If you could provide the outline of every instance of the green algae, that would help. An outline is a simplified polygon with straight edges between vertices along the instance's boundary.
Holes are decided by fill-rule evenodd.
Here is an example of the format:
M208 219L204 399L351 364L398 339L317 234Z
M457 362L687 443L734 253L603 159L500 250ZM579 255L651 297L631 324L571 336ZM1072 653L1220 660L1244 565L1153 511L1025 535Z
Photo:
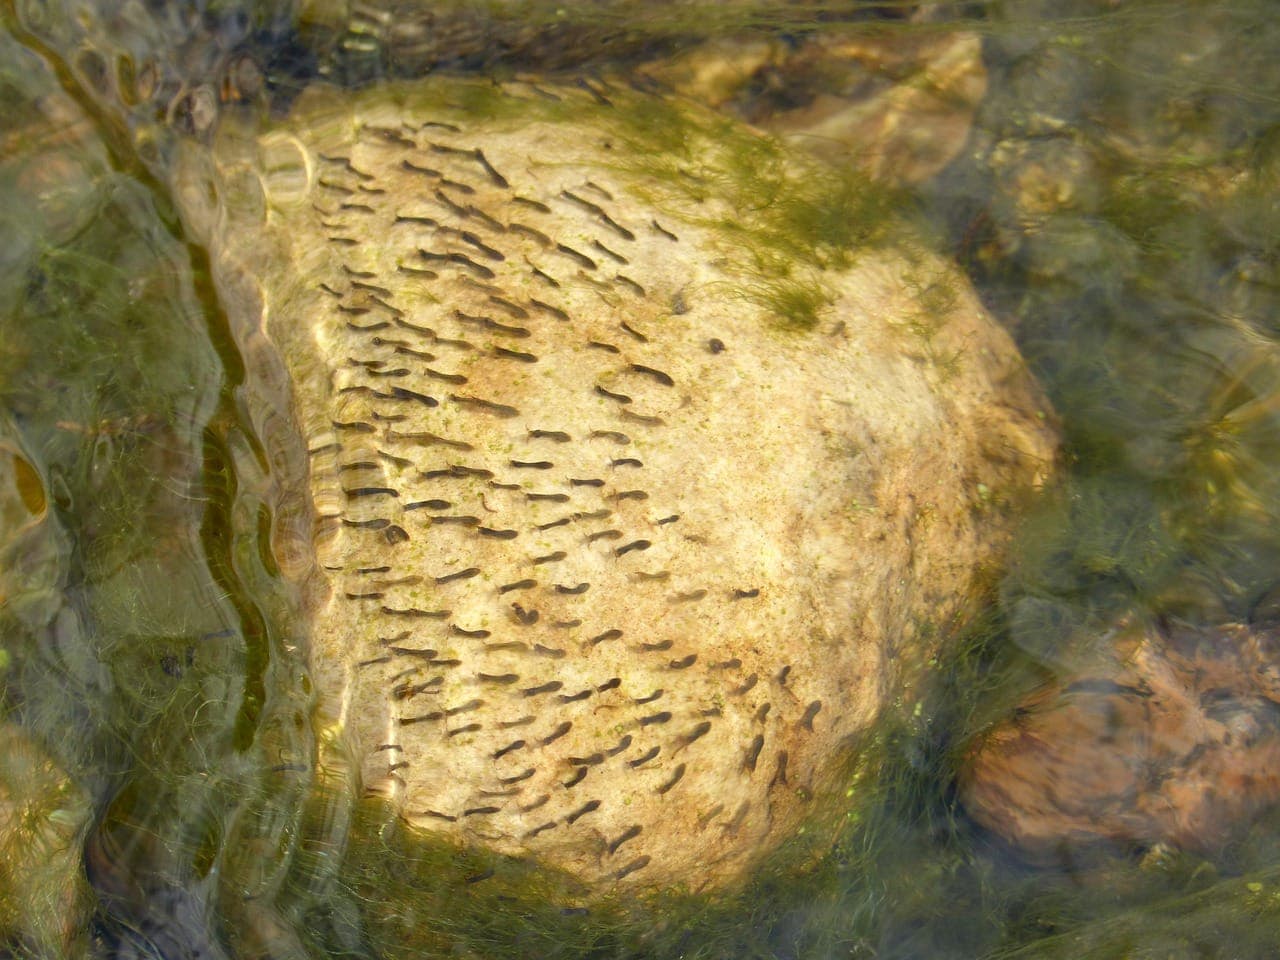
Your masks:
M742 296L771 310L783 330L810 331L832 298L822 279L823 271L847 268L861 251L908 234L900 194L894 188L875 182L852 166L841 168L807 156L773 138L754 135L727 119L691 111L676 98L630 99L624 108L608 115L629 151L628 167L663 184L650 199L712 228L743 277ZM699 217L697 206L713 195L733 211L729 216Z
M241 630L245 610L277 603L271 618L282 623L283 587L262 571L251 599L245 585L251 534L232 534L231 512L261 509L264 495L220 486L205 447L235 448L245 431L207 326L211 321L200 298L199 269L147 184L112 168L109 154L77 122L75 109L36 63L14 55L28 89L11 120L22 124L24 149L6 157L3 169L6 307L0 322L0 394L8 427L28 454L49 511L42 521L57 551L46 562L56 574L38 586L29 578L0 602L0 631L9 665L3 677L4 719L48 750L66 785L93 798L75 843L111 841L90 877L97 894L65 940L24 927L4 929L5 945L17 955L83 955L92 929L95 943L155 934L163 927L139 892L159 895L209 873L237 832L215 827L253 804L255 780L272 780L256 750L269 742L273 703L306 695L281 683L251 715L247 737L236 735L247 691L236 683L252 675L256 647L268 640ZM243 487L262 474L250 455L226 464ZM31 900L29 886L0 889L5 908ZM289 801L290 793L274 792L256 798L264 806ZM185 933L205 937L198 915ZM287 669L279 653L257 659ZM253 543L250 561L266 552ZM167 848L143 840L164 837ZM44 883L34 874L21 884Z
M990 3L976 26L996 39L1009 91L1021 71L1039 74L1015 105L994 98L982 122L991 135L1029 132L1055 112L1092 131L1107 127L1068 109L1083 87L1134 93L1133 113L1166 123L1161 139L1210 130L1218 110L1233 133L1208 152L1176 141L1172 159L1135 160L1101 137L1096 191L1025 236L981 163L962 164L933 196L990 302L1011 319L1066 424L1071 475L1032 517L997 611L934 665L935 684L866 746L848 823L820 843L825 857L798 861L726 899L579 910L552 880L471 853L414 846L371 800L357 802L347 842L342 799L309 782L305 685L290 638L290 590L276 574L269 541L279 520L255 435L255 397L236 391L235 351L193 285L175 299L171 279L197 271L141 185L98 154L86 224L33 237L32 224L54 222L50 211L15 205L31 191L6 180L6 313L0 341L0 391L55 517L76 545L55 550L62 572L28 608L78 611L55 663L43 663L38 633L3 606L5 715L40 733L75 780L90 787L112 837L154 836L164 851L135 840L121 867L153 879L151 906L101 893L111 885L98 876L97 937L126 939L125 929L176 949L208 936L244 954L314 955L906 957L1217 956L1271 956L1277 934L1276 823L1264 820L1215 862L1159 851L1076 852L1059 870L1030 869L967 823L948 786L967 742L1041 681L1067 670L1114 615L1132 607L1249 613L1274 583L1277 423L1274 111L1258 104L1274 86L1204 66L1169 72L1169 50L1131 61L1131 37L1160 29L1168 12L1208 18L1206 4L1130 4L1121 9ZM777 239L750 252L778 316L802 328L821 302L802 276L768 273L774 258L821 264L858 248L857 223L814 205L832 185L816 177L804 202L751 205L780 183L765 146L762 165L719 171L720 184ZM165 940L155 929L160 889L192 889L221 872L206 901L220 928ZM1239 60L1276 44L1259 4L1232 5ZM687 151L689 134L658 108L621 133ZM198 507L178 505L163 489L173 455L198 475ZM1170 89L1187 99L1184 75L1203 90L1230 89L1197 113L1161 108ZM1223 164L1252 178L1230 196L1187 190ZM656 33L722 29L727 13L699 25L695 13L642 25ZM219 394L217 414L179 402L195 381ZM58 954L48 939L5 944L17 954ZM944 191L977 183L968 201L949 209ZM1053 71L1033 36L1072 66ZM847 206L860 210L862 185L850 181Z
M459 123L478 118L510 127L539 123L579 124L609 131L618 169L637 179L642 197L657 210L712 230L737 281L724 294L768 307L782 331L810 331L833 299L822 274L850 267L860 252L919 235L899 188L876 182L853 166L835 166L680 98L631 90L622 76L610 75L573 84L573 75L553 76L529 89L459 76L428 78L413 85L395 84L361 96L400 103L419 114ZM329 122L327 97L320 96L295 123Z

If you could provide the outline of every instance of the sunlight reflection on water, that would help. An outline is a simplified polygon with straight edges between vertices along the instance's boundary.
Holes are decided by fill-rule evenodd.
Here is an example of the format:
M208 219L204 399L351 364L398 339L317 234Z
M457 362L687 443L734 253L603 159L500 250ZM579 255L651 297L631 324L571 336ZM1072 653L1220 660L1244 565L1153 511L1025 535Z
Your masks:
M618 2L590 17L529 15L526 30L471 14L423 28L406 8L335 15L219 5L194 25L174 9L121 5L115 18L77 18L55 4L16 3L6 14L0 268L0 656L6 717L0 774L0 934L13 953L46 956L284 956L453 954L467 956L1100 956L1273 955L1280 856L1274 815L1237 825L1217 850L1186 850L1139 832L1113 845L1065 841L1045 865L1031 865L968 818L953 785L970 743L1053 679L1104 696L1109 678L1092 673L1125 614L1206 626L1274 621L1278 536L1277 204L1280 36L1265 4L1077 2L976 4L963 21L801 5L657 5L645 16ZM469 853L419 851L375 809L352 804L346 784L316 776L303 626L309 545L304 452L288 414L286 376L268 344L235 339L210 283L208 257L185 238L160 181L175 140L205 136L218 110L273 99L277 111L317 73L346 83L419 73L428 64L501 69L579 66L597 70L666 61L666 80L740 73L693 90L784 135L819 117L828 153L835 128L889 137L875 173L898 173L923 156L903 205L921 212L1016 338L1064 422L1067 475L1032 513L990 617L946 652L916 714L889 720L874 747L886 755L827 855L794 878L767 873L742 895L637 907L624 921L542 901L535 877L488 892ZM889 50L964 35L986 85L957 81L943 107L891 92L927 87L929 78L864 39L873 26ZM885 133L895 115L867 108L883 94L907 111L893 122L940 127L921 152ZM1280 736L1263 702L1260 749ZM848 18L862 31L847 49L833 41ZM842 71L836 47L864 72ZM1055 784L1086 797L1085 782Z

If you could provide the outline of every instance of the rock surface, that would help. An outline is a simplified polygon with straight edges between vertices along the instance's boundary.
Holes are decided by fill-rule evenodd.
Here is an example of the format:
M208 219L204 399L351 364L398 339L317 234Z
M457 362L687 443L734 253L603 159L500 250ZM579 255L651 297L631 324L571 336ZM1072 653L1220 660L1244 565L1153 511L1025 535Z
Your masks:
M965 31L871 35L866 30L832 30L792 43L758 38L711 40L678 55L644 65L644 72L703 104L714 106L839 164L853 164L873 178L894 184L919 184L936 175L957 156L967 141L974 115L988 88L979 35Z
M1100 662L1039 693L1020 707L1018 716L1001 725L976 744L962 778L961 795L973 818L1036 860L1051 860L1091 844L1170 844L1213 857L1253 815L1280 797L1280 678L1277 674L1277 630L1233 623L1206 630L1179 625L1126 624Z
M590 883L702 888L730 880L792 833L831 785L843 749L894 697L1000 556L1013 502L1044 480L1055 456L1054 429L1014 347L954 269L905 240L853 249L772 230L809 173L772 144L695 107L614 90L436 81L360 95L313 89L286 123L257 137L224 132L215 159L191 150L176 178L188 223L210 245L220 289L242 342L268 337L283 354L310 455L316 556L327 594L314 611L311 645L321 727L353 756L365 787L395 797L408 821L436 835L542 861ZM844 231L843 213L836 196L822 213ZM769 180L765 157L786 171Z

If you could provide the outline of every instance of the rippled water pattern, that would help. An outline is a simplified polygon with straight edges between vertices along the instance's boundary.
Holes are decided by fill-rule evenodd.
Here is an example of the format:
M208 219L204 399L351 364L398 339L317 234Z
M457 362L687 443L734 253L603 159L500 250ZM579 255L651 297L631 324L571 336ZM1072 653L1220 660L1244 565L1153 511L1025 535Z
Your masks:
M67 4L12 0L0 9L0 639L0 955L27 957L1044 957L1274 957L1280 940L1280 820L1271 808L1280 700L1272 699L1280 479L1280 264L1280 24L1269 4L1080 0L957 5L679 2L593 5L417 4ZM282 113L317 78L353 88L443 70L636 76L639 66L779 135L819 128L817 152L879 178L886 204L917 218L1012 332L1062 420L1064 475L1032 510L980 622L948 642L908 709L890 712L852 758L842 824L816 841L802 835L741 890L710 897L583 901L521 863L417 840L337 765L320 766L303 612L312 600L307 462L282 363L265 341L234 330L213 286L209 254L186 234L164 180L177 150L199 150L220 124ZM993 729L1044 732L1056 796L1080 796L1082 833L1017 850L977 808L1028 787L1012 774L985 795L971 787L974 745ZM1163 689L1107 663L1131 631L1161 630L1179 658L1161 675L1198 690L1200 712L1176 729L1151 719ZM1133 815L1163 788L1195 816ZM1026 699L1057 679L1067 690L1061 715ZM1185 751L1175 737L1227 731ZM1118 746L1079 761L1071 745ZM1046 792L1033 778L1024 811Z

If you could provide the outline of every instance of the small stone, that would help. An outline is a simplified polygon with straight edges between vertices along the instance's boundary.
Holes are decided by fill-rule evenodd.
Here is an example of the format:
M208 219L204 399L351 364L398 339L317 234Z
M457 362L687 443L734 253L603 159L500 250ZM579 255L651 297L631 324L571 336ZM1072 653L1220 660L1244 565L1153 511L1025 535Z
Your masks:
M901 33L884 36L826 31L795 44L754 40L713 40L672 58L646 65L645 71L695 100L739 117L838 164L852 164L877 179L904 184L919 184L938 173L959 154L968 138L974 115L988 88L980 37L973 32Z
M1274 627L1256 627L1235 623L1209 628L1126 624L1098 661L1067 676L1021 703L1016 717L998 725L975 743L961 773L961 799L976 821L1015 845L1031 860L1050 862L1088 845L1166 844L1212 858L1260 811L1280 799L1280 679L1275 666L1280 634Z

